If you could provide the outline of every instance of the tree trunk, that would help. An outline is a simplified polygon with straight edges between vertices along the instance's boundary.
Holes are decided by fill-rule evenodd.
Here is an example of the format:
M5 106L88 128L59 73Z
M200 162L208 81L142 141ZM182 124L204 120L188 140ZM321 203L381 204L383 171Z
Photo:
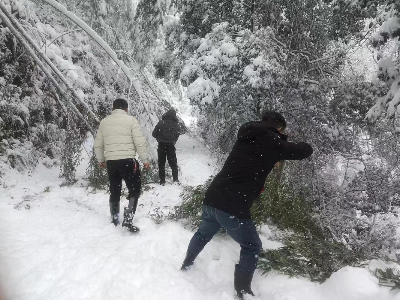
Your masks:
M254 32L255 30L255 1L257 0L250 0L252 1L251 6L251 31Z

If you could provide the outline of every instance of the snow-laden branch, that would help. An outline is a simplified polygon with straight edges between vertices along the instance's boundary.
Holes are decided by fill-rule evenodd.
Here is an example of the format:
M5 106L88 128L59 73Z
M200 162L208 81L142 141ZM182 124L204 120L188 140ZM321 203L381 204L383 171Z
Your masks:
M303 79L304 82L307 82L313 84L320 85L322 84L318 81L309 79Z
M35 52L20 33L14 26L9 19L3 12L8 12L3 4L0 1L0 20L8 27L11 32L18 40L23 46L36 63L42 70L54 85L67 101L69 101L65 91L63 89L59 84L54 78L51 73L39 58ZM75 106L71 103L69 103L76 115L78 115L86 124L89 130L94 136L94 130L83 116ZM59 103L64 112L67 114L67 110L65 106L60 101Z
M80 28L81 29L76 29L65 32L54 39L45 47L48 47L56 41L62 37L69 34L75 32L83 30Z
M315 63L320 61L332 59L337 57L341 55L341 53L337 54L336 54L329 56L325 57L321 57L317 59L310 61L308 62L311 63Z
M69 82L64 76L61 72L52 62L42 50L30 36L20 24L8 11L4 5L0 2L0 8L2 11L16 28L19 32L31 45L35 49L39 55L50 67L53 71L67 87L70 92L71 92L73 96L72 98L78 102L77 104L81 104L94 119L98 123L100 122L96 115L92 111L88 106L81 98Z
M133 85L141 100L143 98L143 94L139 82L138 84L138 79L133 77L130 72L128 68L123 61L119 60L115 52L96 32L81 19L72 12L68 11L66 7L53 0L42 0L53 7L59 11L71 20L81 28L98 43L99 46L105 50L112 59L121 69L124 73L133 83ZM135 67L139 69L136 65Z

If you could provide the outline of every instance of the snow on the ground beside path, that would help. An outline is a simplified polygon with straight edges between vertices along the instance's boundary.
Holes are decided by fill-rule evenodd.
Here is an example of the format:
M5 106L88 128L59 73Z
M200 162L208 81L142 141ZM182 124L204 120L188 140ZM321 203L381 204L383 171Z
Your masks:
M164 187L154 183L140 198L135 223L142 230L137 234L131 234L120 227L114 227L109 220L108 193L102 192L92 193L80 185L84 180L79 180L77 185L72 187L61 187L63 180L58 177L59 168L48 169L41 164L34 173L22 175L9 172L6 186L0 187L0 289L4 289L4 300L65 299L123 299L174 300L179 299L192 300L234 300L233 271L239 257L240 247L227 236L216 236L206 247L197 259L195 265L185 273L179 270L193 232L182 227L181 223L168 221L158 224L147 216L157 209L166 214L181 201L178 197L184 187L168 183ZM385 288L380 288L365 269L345 268L336 273L322 285L300 278L292 278L272 272L264 277L256 270L252 287L257 296L248 298L255 300L391 300L398 299ZM203 184L215 171L213 162L206 148L188 136L182 136L177 145L177 151L182 183L190 185ZM270 240L272 233L268 226L262 226L261 237L265 248L277 248L282 244ZM86 167L88 156L83 152L84 163L78 168L78 176L83 177ZM86 145L87 150L91 149L90 138ZM127 203L121 199L122 205Z
M328 298L333 300L338 299L365 300L373 300L378 299L381 294L378 284L378 279L370 274L368 270L359 268L345 267L336 272L322 285L324 290L326 290Z
M266 299L271 300L327 300L322 295L320 291L320 285L309 281L305 279L294 278L288 279L288 277L274 272L272 272L265 277L256 276L253 281L253 286L257 287L257 291L260 296L252 299L255 300L262 300ZM346 299L336 299L339 300L348 300Z

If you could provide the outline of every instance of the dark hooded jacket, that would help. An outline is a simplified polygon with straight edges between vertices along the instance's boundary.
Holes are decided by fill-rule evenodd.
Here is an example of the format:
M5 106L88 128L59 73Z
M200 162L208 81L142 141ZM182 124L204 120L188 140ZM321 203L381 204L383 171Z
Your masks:
M175 144L181 134L185 133L184 125L181 125L177 117L174 109L171 109L162 115L162 120L160 120L153 130L152 135L159 143Z
M306 143L295 143L287 141L287 136L279 133L276 129L268 126L265 122L260 121L258 122L250 122L242 125L238 132L238 138L222 169L216 176L206 192L203 204L208 205L233 215L242 219L251 219L250 208L253 202L259 195L264 185L266 178L278 161L285 160L300 160L309 157L313 151L311 146Z

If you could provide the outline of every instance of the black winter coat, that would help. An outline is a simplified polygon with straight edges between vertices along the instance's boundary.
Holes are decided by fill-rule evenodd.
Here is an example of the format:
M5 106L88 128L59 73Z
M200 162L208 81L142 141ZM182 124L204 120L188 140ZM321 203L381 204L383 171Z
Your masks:
M179 122L174 109L169 110L163 114L162 118L155 127L151 135L160 143L175 144L181 134L185 133L185 129Z
M242 125L238 132L238 138L222 169L215 177L205 194L204 204L214 207L242 219L251 219L250 208L253 202L259 195L264 185L266 178L278 161L285 160L300 160L309 157L313 151L311 146L306 143L295 143L286 141L287 136L279 133L276 129L267 126L263 121L258 122L250 122Z

